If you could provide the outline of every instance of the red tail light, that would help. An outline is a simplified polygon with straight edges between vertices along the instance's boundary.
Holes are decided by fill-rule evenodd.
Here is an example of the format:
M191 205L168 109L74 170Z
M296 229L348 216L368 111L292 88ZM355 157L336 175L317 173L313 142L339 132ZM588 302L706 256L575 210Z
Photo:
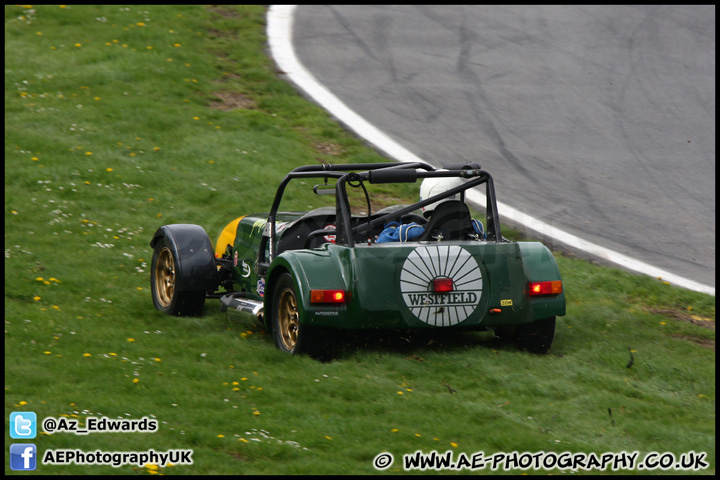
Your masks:
M530 282L529 287L529 295L533 296L542 295L555 295L559 294L563 292L562 281L558 280L559 281L550 281L534 282Z
M311 290L311 294L310 297L311 303L322 303L341 304L346 302L349 298L349 294L342 290Z
M448 278L437 278L433 280L433 291L437 293L445 293L454 291L453 283L452 279Z

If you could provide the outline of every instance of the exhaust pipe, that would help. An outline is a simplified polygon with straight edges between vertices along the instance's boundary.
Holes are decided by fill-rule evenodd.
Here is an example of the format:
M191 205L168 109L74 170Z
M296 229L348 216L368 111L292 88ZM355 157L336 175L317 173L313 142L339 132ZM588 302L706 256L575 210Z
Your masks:
M230 320L241 322L249 320L255 321L259 325L263 325L262 317L264 306L263 302L244 298L244 292L233 292L225 295L220 298L221 307L221 311L226 312Z

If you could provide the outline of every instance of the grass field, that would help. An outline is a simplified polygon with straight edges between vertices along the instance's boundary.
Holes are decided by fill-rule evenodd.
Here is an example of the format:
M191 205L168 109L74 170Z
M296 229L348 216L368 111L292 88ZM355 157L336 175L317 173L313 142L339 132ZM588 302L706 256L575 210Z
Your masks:
M201 224L214 240L223 225L241 214L266 210L285 171L304 164L384 161L382 157L344 130L279 77L265 51L265 8L246 6L5 6L5 391L6 453L10 448L9 418L13 411L35 411L39 420L49 417L75 419L85 426L88 417L158 420L157 433L40 434L33 440L40 456L55 448L110 452L191 449L193 465L38 465L36 474L363 474L403 472L402 456L416 451L461 454L512 452L639 452L640 459L650 452L705 453L706 468L693 473L715 473L715 297L676 288L658 279L636 276L557 253L568 301L567 316L559 318L555 343L547 355L535 356L498 343L487 333L446 333L439 335L348 335L341 355L330 363L277 352L269 335L249 324L231 323L210 300L201 318L172 318L153 310L149 284L150 237L161 224L181 223ZM286 208L306 209L318 204L309 191L292 196ZM511 473L601 473L567 466L553 469L510 469ZM388 202L416 197L416 185L385 193ZM380 452L391 452L395 462L381 473L372 464ZM5 472L13 474L6 454Z

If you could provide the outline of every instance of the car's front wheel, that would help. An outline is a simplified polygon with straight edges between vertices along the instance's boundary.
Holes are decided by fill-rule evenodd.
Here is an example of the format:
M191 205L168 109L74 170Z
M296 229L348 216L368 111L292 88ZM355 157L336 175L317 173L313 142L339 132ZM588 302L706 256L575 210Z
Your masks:
M157 309L171 315L198 315L202 310L205 300L205 291L180 291L177 287L180 276L178 259L173 251L167 238L163 237L155 244L151 266L151 291L154 304Z

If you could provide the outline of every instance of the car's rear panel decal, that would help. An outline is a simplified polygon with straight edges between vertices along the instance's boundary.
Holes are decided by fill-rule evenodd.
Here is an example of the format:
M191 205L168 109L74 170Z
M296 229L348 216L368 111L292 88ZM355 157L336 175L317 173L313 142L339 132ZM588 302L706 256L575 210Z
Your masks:
M421 321L430 325L442 327L455 325L467 319L476 309L480 301L483 288L483 280L481 271L475 258L465 249L457 245L447 246L420 246L409 254L403 265L400 280L401 295L405 304L413 315ZM453 286L449 291L437 291L434 287L435 280L446 281Z

